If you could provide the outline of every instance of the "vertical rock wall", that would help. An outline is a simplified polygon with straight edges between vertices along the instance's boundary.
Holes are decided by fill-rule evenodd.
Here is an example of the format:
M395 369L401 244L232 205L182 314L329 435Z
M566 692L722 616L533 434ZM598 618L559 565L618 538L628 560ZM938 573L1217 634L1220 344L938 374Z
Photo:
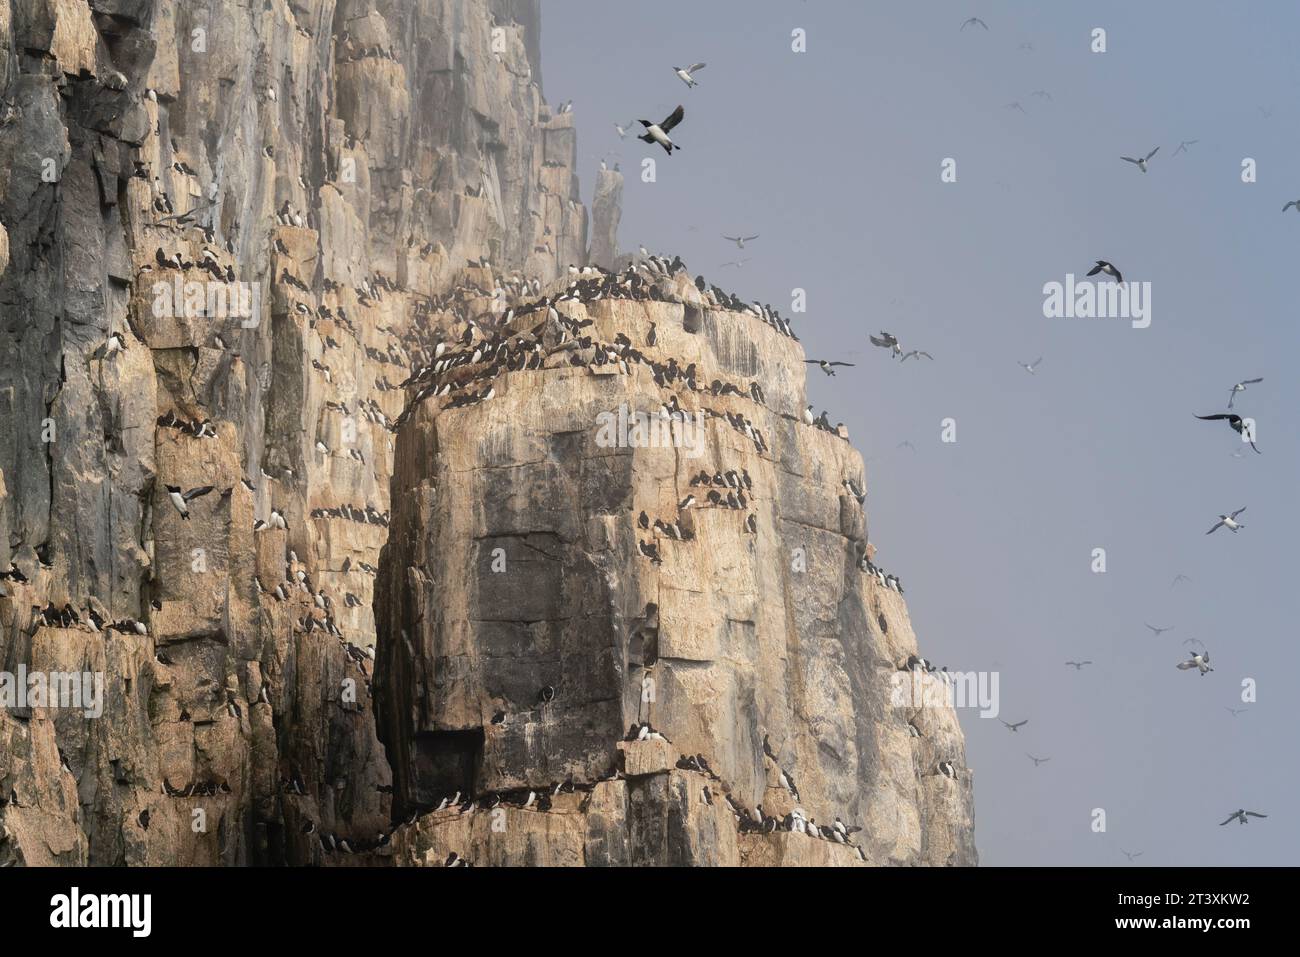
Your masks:
M44 708L0 710L0 862L230 864L314 861L322 849L305 824L364 845L389 823L388 762L375 736L369 692L373 580L386 530L393 439L386 426L402 409L401 382L430 329L433 300L462 279L469 259L546 278L584 257L586 216L576 193L574 116L552 116L538 89L539 19L536 0L258 0L0 0L0 569L15 563L24 581L0 581L0 671L84 668L106 676L103 717ZM256 316L189 314L154 290L178 279L256 300ZM168 502L165 485L215 490L193 500L185 519ZM77 609L81 624L49 626L32 608ZM89 627L91 609L108 622L140 621L146 634ZM253 531L277 512L287 527ZM126 350L103 352L115 332Z

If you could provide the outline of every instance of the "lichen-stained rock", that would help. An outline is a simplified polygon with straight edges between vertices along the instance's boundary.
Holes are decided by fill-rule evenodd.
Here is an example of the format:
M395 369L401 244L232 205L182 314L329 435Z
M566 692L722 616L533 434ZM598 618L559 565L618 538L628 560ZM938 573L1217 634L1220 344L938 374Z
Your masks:
M974 863L968 770L959 781L934 781L931 751L961 764L961 737L951 707L935 707L933 741L912 737L892 699L895 677L916 647L900 593L859 568L867 520L841 482L863 480L863 461L842 437L797 418L805 403L802 352L797 343L749 314L705 306L682 277L663 287L664 301L604 299L562 305L596 343L626 336L645 359L620 367L570 363L568 349L551 351L543 368L498 374L491 399L468 404L426 398L399 429L392 495L394 514L377 592L380 733L393 759L396 801L402 810L431 806L447 796L545 787L563 779L591 785L619 765L628 778L623 806L600 805L594 853L611 863ZM732 821L725 840L677 794L678 772L666 764L678 754L705 758L718 788L756 821L800 812L824 826L837 819L862 828L853 847L809 855L777 844L740 855ZM623 441L601 427L641 411L662 424L668 401L702 422L698 441ZM712 505L691 481L701 472L744 475L746 500L739 508ZM656 382L647 363L672 361L712 388L670 388ZM619 744L628 726L648 722L668 740ZM763 443L725 416L744 415ZM765 400L750 397L749 383L760 382Z
M6 716L1 791L16 785L21 801L0 808L0 856L29 863L176 864L322 863L324 836L356 846L358 861L387 862L369 846L390 826L389 759L376 736L370 683L375 639L373 582L387 531L393 438L388 426L402 411L401 383L436 327L434 302L472 272L488 296L508 269L549 280L585 257L586 215L577 194L573 116L553 117L540 92L539 6L529 0L425 0L399 5L340 0L235 4L209 0L0 0L0 573L15 563L26 582L0 581L0 661L7 670L81 656L105 675L105 713L94 719ZM75 608L80 622L58 630L33 622L31 607ZM213 490L190 500L186 518L172 506L165 486ZM45 632L64 637L57 654Z

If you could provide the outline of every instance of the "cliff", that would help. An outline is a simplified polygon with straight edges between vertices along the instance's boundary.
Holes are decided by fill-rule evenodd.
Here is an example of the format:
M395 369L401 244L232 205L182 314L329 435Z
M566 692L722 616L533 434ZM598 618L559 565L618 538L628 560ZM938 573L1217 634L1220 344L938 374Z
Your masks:
M744 410L770 444L760 453L714 420L703 461L752 474L757 534L745 533L741 513L690 513L694 542L661 542L662 566L640 556L631 523L640 509L670 521L691 467L667 449L600 448L592 437L596 410L666 397L639 363L624 376L567 364L553 320L545 366L494 369L494 397L466 404L463 392L417 401L420 384L401 387L477 319L481 344L505 312L566 288L569 264L587 262L587 214L577 195L575 115L551 111L540 89L540 16L536 0L279 0L249 5L201 0L0 0L0 674L71 672L102 676L101 714L37 703L0 708L0 864L442 863L452 849L475 861L841 863L849 848L796 835L740 832L726 800L781 808L771 764L793 773L813 818L860 823L862 856L874 863L972 863L969 773L956 782L932 774L935 759L960 758L961 736L948 710L932 711L914 739L881 699L882 683L915 646L900 596L856 570L851 552L866 536L858 504L836 496L840 475L863 475L847 443L789 418L802 402L802 354L793 340L755 335L751 318L694 303L680 276L659 300L565 303L607 342L621 330L652 354L764 387L769 407ZM460 784L478 794L569 781L544 812L503 802L507 839L484 817L432 810ZM598 185L592 256L615 255L618 211L612 173ZM651 721L672 742L619 742L632 720ZM686 752L703 755L717 777L675 766ZM805 576L786 571L796 542L810 556ZM697 805L701 773L723 801ZM499 546L507 571L489 571Z

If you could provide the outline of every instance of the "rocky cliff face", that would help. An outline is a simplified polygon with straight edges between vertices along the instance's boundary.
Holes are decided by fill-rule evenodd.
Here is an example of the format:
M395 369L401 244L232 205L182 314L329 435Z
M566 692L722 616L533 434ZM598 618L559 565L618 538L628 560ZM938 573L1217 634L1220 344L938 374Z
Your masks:
M541 97L537 0L276 0L248 5L206 0L0 0L0 572L0 674L65 672L103 676L100 716L31 701L0 708L0 864L442 863L451 851L476 862L972 863L969 779L933 775L935 760L960 760L961 734L947 709L926 709L915 738L882 696L888 674L915 648L900 596L855 568L865 518L837 484L862 466L846 442L795 420L803 389L799 346L738 313L706 307L678 277L652 299L562 304L604 343L623 333L657 361L696 362L700 377L761 382L767 406L729 395L709 404L747 416L766 437L767 450L713 419L698 460L675 451L598 445L596 411L667 400L642 363L622 374L576 365L547 309L526 318L549 324L533 361L496 363L492 398L475 370L458 365L451 393L423 399L400 383L447 351L466 354L504 335L503 314L566 288L568 264L587 262L586 212L578 200L574 114L554 114ZM785 813L779 767L794 777L811 817L861 824L861 855L833 841L738 830L731 804ZM637 512L674 522L693 467L749 470L751 507L683 512L690 543L634 527ZM510 798L491 814L431 810L457 790L481 795L573 781L538 808ZM593 260L616 253L617 183L598 184ZM618 743L631 722L651 722L668 740ZM684 753L703 756L711 772L675 767ZM641 556L638 542L658 542L662 565ZM793 548L805 549L807 572L791 572Z

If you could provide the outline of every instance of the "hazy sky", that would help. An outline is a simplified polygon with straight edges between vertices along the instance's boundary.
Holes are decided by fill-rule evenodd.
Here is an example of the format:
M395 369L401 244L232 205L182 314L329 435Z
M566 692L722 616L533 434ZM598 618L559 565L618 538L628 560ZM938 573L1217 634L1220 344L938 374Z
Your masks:
M654 3L544 0L542 67L549 101L574 100L586 196L601 154L615 149L627 176L621 246L682 254L692 272L788 311L792 287L808 289L809 311L795 322L809 356L858 362L832 380L810 371L809 401L845 423L867 462L870 531L881 564L902 577L924 655L954 670L999 670L1002 718L1030 722L1016 734L970 710L960 714L975 782L977 842L983 864L1126 864L1121 846L1145 864L1300 864L1296 725L1286 682L1296 660L1297 439L1287 415L1299 410L1295 292L1300 210L1280 211L1300 194L1299 7L1280 3L883 3L777 0L658 0ZM1096 258L1113 261L1129 280L1151 282L1152 325L1141 330L1120 319L1044 319L1043 284L1085 274ZM614 133L613 123L664 117L678 102L687 106L672 158ZM1232 383L1261 376L1233 409L1258 419L1258 456L1223 424L1192 417L1224 410ZM883 328L936 360L900 364L866 342ZM1175 669L1192 637L1205 643L1216 671L1204 677ZM739 253L718 234L760 233L742 270L718 268ZM1245 531L1205 534L1220 513L1245 506ZM700 60L708 62L691 91L669 69ZM1270 814L1266 821L1218 826L1238 806ZM658 183L641 184L635 168L645 155L658 157ZM1160 146L1147 175L1118 157L1144 155ZM1258 681L1258 703L1241 704L1241 681ZM792 28L807 30L807 53L790 52ZM1092 28L1107 30L1107 53L1090 52ZM943 158L957 160L957 182L939 182ZM943 418L956 418L956 443L939 441ZM1242 184L1241 162L1257 161L1258 183ZM1106 548L1107 572L1092 573L1092 549ZM1105 808L1107 833L1093 834L1091 812ZM1043 356L1036 376L1016 365ZM1154 638L1142 623L1175 628ZM1076 674L1067 658L1097 663ZM1053 759L1035 769L1025 752ZM972 15L989 26L958 29Z

